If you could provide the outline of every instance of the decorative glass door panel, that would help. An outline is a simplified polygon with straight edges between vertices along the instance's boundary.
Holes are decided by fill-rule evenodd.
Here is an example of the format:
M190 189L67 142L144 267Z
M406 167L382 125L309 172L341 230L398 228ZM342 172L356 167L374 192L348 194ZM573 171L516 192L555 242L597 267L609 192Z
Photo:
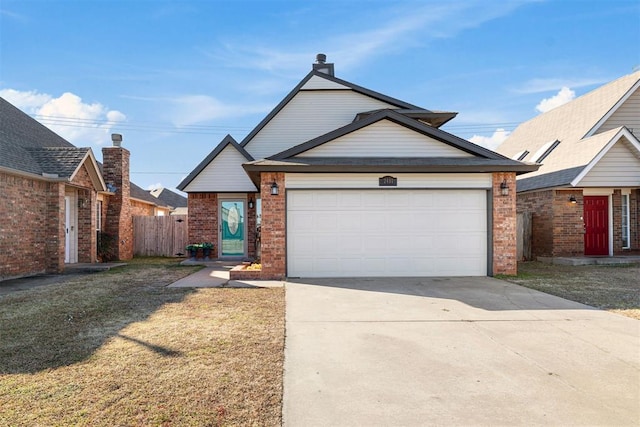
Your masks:
M221 201L220 206L221 217L220 238L220 256L245 256L245 213L244 200L230 200L228 201Z

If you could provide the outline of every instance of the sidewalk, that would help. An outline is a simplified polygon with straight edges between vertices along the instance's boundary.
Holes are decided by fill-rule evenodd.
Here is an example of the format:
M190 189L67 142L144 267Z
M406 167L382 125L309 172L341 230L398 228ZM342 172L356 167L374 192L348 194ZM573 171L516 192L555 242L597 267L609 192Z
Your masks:
M235 262L217 261L200 262L189 264L185 261L180 264L187 265L207 265L202 269L167 286L174 288L180 287L201 288L254 288L277 287L284 287L284 281L264 281L242 280L235 280L231 281L229 277L229 270L237 265Z

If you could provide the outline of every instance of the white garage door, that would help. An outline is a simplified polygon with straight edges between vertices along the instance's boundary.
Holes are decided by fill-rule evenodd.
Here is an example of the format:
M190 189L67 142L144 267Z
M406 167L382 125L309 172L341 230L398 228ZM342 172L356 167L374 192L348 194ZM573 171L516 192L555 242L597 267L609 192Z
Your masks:
M467 276L485 276L487 272L487 211L485 190L289 190L287 194L287 273L289 277Z

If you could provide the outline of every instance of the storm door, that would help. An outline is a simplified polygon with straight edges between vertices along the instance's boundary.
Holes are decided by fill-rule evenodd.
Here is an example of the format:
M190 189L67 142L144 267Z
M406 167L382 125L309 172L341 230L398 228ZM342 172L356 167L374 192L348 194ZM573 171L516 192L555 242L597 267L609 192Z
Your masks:
M246 256L246 225L245 200L237 199L231 200L221 200L219 205L220 219L219 257L242 257Z

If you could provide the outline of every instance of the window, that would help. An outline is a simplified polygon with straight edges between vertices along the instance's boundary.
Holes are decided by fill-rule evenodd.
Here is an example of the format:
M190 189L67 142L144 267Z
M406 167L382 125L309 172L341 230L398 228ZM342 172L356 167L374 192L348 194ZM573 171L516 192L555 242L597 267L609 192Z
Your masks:
M622 228L622 248L626 249L630 248L630 224L629 201L629 194L622 194L622 204L621 208L622 212L621 224Z
M96 212L96 229L97 231L101 231L102 219L102 214L103 202L101 201L97 201Z
M531 159L533 162L540 163L559 145L560 141L555 140L546 143L538 149Z

